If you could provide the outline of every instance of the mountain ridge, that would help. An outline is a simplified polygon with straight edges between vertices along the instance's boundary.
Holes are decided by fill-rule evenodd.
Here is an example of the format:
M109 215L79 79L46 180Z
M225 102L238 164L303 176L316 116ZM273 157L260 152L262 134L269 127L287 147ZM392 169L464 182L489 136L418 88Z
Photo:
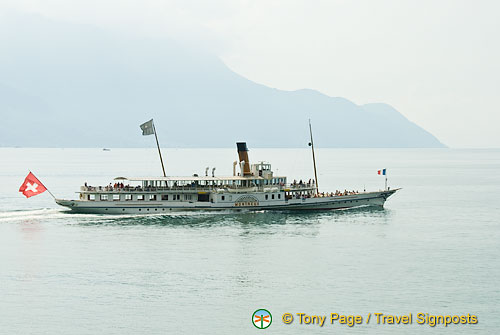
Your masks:
M138 125L154 117L163 145L167 147L231 147L237 139L245 138L255 147L302 147L308 138L307 119L312 118L316 142L323 147L445 147L437 138L409 120L391 106L381 103L358 105L342 97L332 97L311 89L288 91L268 87L245 78L229 69L218 57L204 51L186 47L172 41L113 35L93 26L69 24L29 15L0 22L0 43L9 46L0 56L0 110L4 121L0 126L0 146L95 147L150 147L150 140L141 136ZM19 31L12 29L14 24L23 26Z

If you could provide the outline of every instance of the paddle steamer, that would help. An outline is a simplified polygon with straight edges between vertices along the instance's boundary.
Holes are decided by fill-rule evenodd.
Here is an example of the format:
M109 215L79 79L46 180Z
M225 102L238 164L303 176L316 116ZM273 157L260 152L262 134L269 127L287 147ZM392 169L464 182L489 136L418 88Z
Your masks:
M86 184L80 188L78 200L55 199L57 203L79 213L114 214L139 214L166 213L174 211L194 211L249 210L258 211L263 210L282 211L333 210L364 206L383 206L386 200L399 189L386 189L370 192L344 192L320 193L316 181L312 179L306 182L289 182L285 176L274 175L270 163L262 162L250 164L246 142L238 142L237 147L239 160L233 162L233 176L218 177L214 175L214 168L210 177L206 168L205 176L196 175L183 177L118 177L108 186L90 186Z

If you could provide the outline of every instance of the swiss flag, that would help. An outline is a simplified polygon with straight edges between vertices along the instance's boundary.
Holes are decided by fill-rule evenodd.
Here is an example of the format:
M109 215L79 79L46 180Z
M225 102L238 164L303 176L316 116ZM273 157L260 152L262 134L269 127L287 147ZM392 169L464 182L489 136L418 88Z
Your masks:
M19 190L19 192L21 192L28 198L42 193L47 190L45 186L30 172L26 178L25 179Z

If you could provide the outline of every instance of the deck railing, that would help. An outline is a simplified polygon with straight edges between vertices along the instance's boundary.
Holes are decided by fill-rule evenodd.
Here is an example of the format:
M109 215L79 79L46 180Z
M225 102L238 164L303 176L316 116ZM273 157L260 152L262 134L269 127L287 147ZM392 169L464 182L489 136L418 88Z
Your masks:
M305 184L300 184L285 184L263 185L242 186L238 185L189 185L165 187L156 187L126 186L122 187L106 186L80 186L80 192L112 193L135 193L154 192L177 191L206 191L229 190L227 191L236 190L242 190L252 188L258 191L266 191L270 192L287 190L294 191L303 191L315 189L315 185Z

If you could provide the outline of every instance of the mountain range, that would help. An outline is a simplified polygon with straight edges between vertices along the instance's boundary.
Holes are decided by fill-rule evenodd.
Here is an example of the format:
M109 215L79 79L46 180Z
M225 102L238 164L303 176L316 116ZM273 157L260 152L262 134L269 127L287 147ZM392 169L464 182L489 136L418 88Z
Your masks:
M331 97L314 90L286 91L268 87L251 81L232 71L215 55L207 51L167 39L147 38L113 33L97 27L57 21L30 14L17 14L3 17L0 21L0 43L3 47L0 56L0 146L41 147L142 147L155 145L151 138L141 136L139 125L153 117L162 145L168 147L232 147L237 140L246 140L251 147L301 147L308 144L308 119L312 120L316 147L445 147L436 137L406 118L388 104L378 103L359 105L340 97Z

